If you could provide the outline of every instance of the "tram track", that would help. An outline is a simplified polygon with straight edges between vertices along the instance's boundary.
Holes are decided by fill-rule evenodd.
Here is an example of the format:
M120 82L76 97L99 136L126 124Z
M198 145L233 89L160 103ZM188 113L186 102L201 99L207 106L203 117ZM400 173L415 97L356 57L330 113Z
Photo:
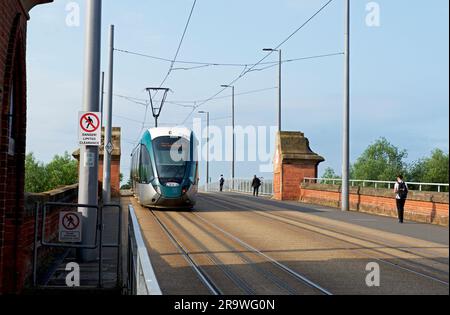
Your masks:
M179 252L183 255L200 279L213 295L236 294L234 289L230 290L230 280L240 293L249 295L268 294L315 294L332 295L329 291L302 275L290 269L283 264L271 258L254 248L237 237L225 231L213 223L195 213L181 212L164 212L152 210L152 214L169 239L174 243ZM227 254L220 255L205 245L207 237L210 245L221 246ZM245 267L244 272L236 272L237 267L226 263L231 257L241 265ZM221 283L225 283L228 279L227 288L221 288ZM200 235L205 235L202 240L198 239Z
M413 252L387 246L379 242L348 234L344 232L335 230L328 227L320 226L299 218L281 214L280 213L274 214L265 211L285 210L280 207L276 207L244 201L240 198L236 198L228 195L227 196L221 195L221 200L204 194L201 197L209 203L223 208L232 211L231 209L238 207L242 209L250 210L250 212L266 219L278 222L288 226L306 231L329 238L335 241L339 241L356 247L355 249L360 250L362 256L367 256L367 254L363 254L362 251L371 252L379 256L390 256L390 259L399 260L403 265L391 262L384 258L377 257L370 255L373 259L390 266L439 283L448 287L448 280L443 280L432 274L442 273L442 270L438 270L428 265L423 264L402 258L397 255L381 250L377 247L385 248L389 250L395 250L402 254L414 255L420 259L427 259L436 263L442 264L442 262L421 255ZM366 246L360 244L366 242ZM262 210L255 210L256 207Z

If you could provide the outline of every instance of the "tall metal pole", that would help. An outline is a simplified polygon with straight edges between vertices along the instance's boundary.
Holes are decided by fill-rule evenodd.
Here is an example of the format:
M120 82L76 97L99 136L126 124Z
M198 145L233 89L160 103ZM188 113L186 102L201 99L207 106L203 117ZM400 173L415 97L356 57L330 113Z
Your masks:
M100 103L101 121L101 125L103 128L103 118L104 100L104 90L105 72L102 72L101 75L101 88Z
M114 66L114 25L110 25L110 41L109 60L109 64L108 87L107 104L105 114L105 123L106 121L105 129L103 165L103 176L102 191L103 203L110 203L111 199L111 156L113 147L112 146L112 114L113 92Z
M350 138L349 134L350 116L350 0L345 0L345 69L344 84L345 82L344 101L343 134L343 153L342 176L342 203L341 205L342 211L349 211L349 168L350 143L349 145Z
M87 0L85 49L84 89L83 104L83 110L86 111L98 112L99 108L100 86L101 46L101 32L102 0ZM99 151L97 146L81 146L80 153L79 182L79 193L78 202L81 204L98 205L98 157ZM95 209L79 208L83 215L83 230L82 232L84 245L91 245L95 242L97 215ZM97 259L97 250L84 250L82 253L82 259L86 261L91 261Z
M278 116L278 127L280 133L282 130L282 51L280 48L279 53L279 97Z
M236 87L232 86L232 128L233 132L232 143L232 173L231 171L232 178L232 185L231 187L233 191L234 189L235 169L235 140L236 142L235 135L235 88Z
M207 112L207 173L207 182L206 180L207 185L208 185L210 181L209 170L209 153L210 149L209 145L210 137L209 131L210 121L210 114L211 113Z

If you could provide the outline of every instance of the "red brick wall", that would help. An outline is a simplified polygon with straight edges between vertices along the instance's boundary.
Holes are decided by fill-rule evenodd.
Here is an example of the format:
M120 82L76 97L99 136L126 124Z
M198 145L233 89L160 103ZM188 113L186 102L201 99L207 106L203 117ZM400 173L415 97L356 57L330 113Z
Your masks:
M448 226L449 211L448 194L437 193L411 192L405 207L405 219L414 221L430 223ZM360 189L355 187L351 188L350 201L351 210L355 211L364 212L393 217L397 217L396 202L394 196L391 190ZM324 205L334 207L340 207L340 203L341 195L339 186L323 185L313 185L309 187L305 186L301 188L300 202Z
M26 78L25 55L27 17L18 0L1 0L0 5L0 113L0 243L0 292L14 292L17 288L17 281L20 277L18 270L23 259L23 251L26 246L25 241L29 235L30 228L27 222L27 217L24 210L24 168L26 124ZM12 90L14 90L14 117L13 136L15 140L15 155L8 155L9 141L9 122L10 98Z
M25 213L24 226L22 230L21 241L23 245L18 261L17 293L21 291L25 288L29 288L32 284L32 274L34 242L34 229L36 209L36 203L39 203L40 209L38 235L40 240L42 229L42 218L43 205L48 202L53 202L76 203L78 198L78 185L73 185L41 194L26 194L25 199ZM65 207L49 207L46 212L45 231L45 240L51 242L58 242L58 236L59 216L60 212L77 210L75 208ZM60 255L64 250L45 247L39 247L38 254L37 267L38 277L48 273L49 269L54 265Z
M296 165L298 164L284 164L283 167L283 185L282 200L298 200L300 197L300 184L305 177L316 178L317 176L317 169L316 165L310 164Z
M274 198L278 200L299 200L300 196L300 184L305 177L317 178L317 166L314 164L308 164L282 164L282 175L280 172L274 173ZM282 176L282 185L280 185L281 177Z
M120 197L120 160L116 159L112 159L111 164L111 196L114 197ZM101 186L103 182L103 156L100 156L99 163L98 175L99 181Z

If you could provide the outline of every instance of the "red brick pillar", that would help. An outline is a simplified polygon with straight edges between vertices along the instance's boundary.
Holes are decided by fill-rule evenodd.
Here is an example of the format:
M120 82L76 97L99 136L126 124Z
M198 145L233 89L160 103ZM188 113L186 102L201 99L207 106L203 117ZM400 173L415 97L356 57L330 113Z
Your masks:
M305 177L316 178L318 173L318 165L325 160L324 158L315 153L310 149L309 140L305 137L303 133L297 132L282 132L277 134L276 151L274 159L274 199L281 200L300 200L300 185Z

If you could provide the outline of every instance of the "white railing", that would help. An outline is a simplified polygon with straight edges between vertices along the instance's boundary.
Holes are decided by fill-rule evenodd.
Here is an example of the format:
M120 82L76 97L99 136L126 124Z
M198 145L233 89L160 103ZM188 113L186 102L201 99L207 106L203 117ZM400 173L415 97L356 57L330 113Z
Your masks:
M129 205L128 236L128 290L131 295L162 295L160 288L151 263L149 255L142 236L140 228L133 206Z
M249 194L253 194L253 189L251 184L252 184L253 179L236 179L232 180L226 180L224 185L223 190L229 192L236 192ZM261 181L261 186L259 189L259 195L266 196L273 196L273 179L268 180L260 177ZM208 192L213 192L220 191L220 185L218 181L216 182L207 184L200 190Z
M407 182L408 187L412 190L425 191L439 191L437 192L449 191L449 184L437 183L425 183L411 182ZM365 187L384 188L393 189L396 182L394 181L384 181L362 180L350 180L350 186L354 187L356 186ZM303 182L306 183L329 184L336 185L341 183L342 179L315 178L305 178ZM430 189L432 188L437 190Z

